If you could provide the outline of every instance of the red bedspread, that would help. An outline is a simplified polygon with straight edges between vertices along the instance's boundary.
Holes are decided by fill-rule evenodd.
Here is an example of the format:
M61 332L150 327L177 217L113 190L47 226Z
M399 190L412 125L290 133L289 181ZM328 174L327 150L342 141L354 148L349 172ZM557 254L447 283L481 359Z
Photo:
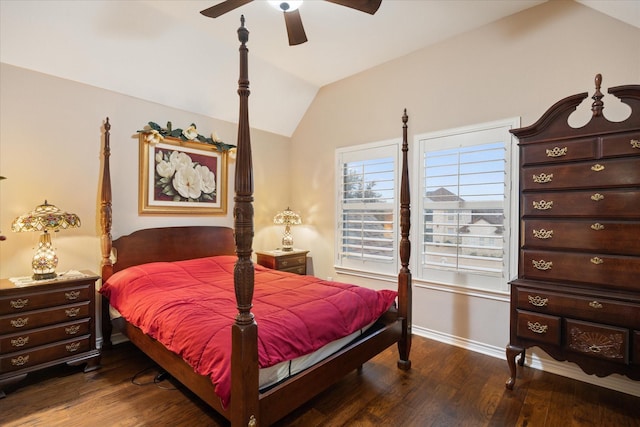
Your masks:
M233 283L234 256L218 256L170 263L153 263L129 268L114 274L102 287L100 292L109 298L110 303L128 321L178 354L200 374L210 376L225 408L230 400L231 372L231 327L237 313ZM272 270L256 265L253 310L258 327L259 366L263 368L313 352L329 342L345 336L371 323L387 310L395 300L396 292L388 290L378 291L343 283L324 281L312 276L303 276Z

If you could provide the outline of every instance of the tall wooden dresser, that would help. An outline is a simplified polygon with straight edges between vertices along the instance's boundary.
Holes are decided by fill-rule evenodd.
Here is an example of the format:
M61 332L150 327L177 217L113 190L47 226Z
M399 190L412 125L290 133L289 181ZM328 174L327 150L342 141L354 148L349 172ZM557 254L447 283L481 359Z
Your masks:
M609 88L608 92L631 107L631 115L622 122L612 122L603 116L603 95L600 91L602 76L597 74L591 121L580 128L571 128L567 120L589 93L583 93L564 98L549 108L535 124L511 131L520 141L520 235L518 277L511 282L510 323L510 341L505 352L511 373L505 387L512 390L516 379L516 356L521 355L518 364L523 365L526 348L537 346L555 359L573 361L587 373L602 377L615 372L640 381L640 85L628 85Z

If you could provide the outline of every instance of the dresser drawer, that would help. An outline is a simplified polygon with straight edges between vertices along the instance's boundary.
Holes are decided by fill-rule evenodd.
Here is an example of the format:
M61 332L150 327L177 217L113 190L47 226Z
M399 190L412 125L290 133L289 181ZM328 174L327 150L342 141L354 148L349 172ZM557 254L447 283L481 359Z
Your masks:
M42 290L38 291L38 287L29 288L29 291L12 296L0 297L0 315L15 313L68 304L78 301L87 301L93 298L92 292L93 288L93 282L81 286L67 287L44 292Z
M566 346L569 350L587 355L625 364L629 363L629 330L615 327L567 319L566 322Z
M600 220L581 220L527 219L523 221L523 247L529 249L544 249L597 251L603 253L634 255L640 255L640 222L628 222Z
M634 331L633 334L633 343L632 360L632 364L639 365L640 365L640 331Z
M515 296L519 309L549 314L562 315L574 318L618 325L633 328L640 329L640 303L612 300L595 296L579 295L552 292L540 289L516 287Z
M29 330L19 333L0 336L0 354L4 354L24 350L46 344L88 334L90 333L90 319L86 318L75 322L70 322L48 327Z
M589 161L566 165L548 165L523 168L521 174L521 185L523 190L575 189L597 187L623 187L640 185L640 157Z
M597 137L586 138L556 142L544 143L522 146L521 151L521 160L523 165L542 163L555 163L567 161L582 160L592 159L596 157L597 149Z
M600 190L578 191L544 192L526 193L522 195L521 215L526 216L547 217L558 216L606 218L635 219L640 219L640 191L636 190Z
M77 304L73 304L47 309L31 311L16 315L10 315L0 316L0 334L11 333L17 333L21 331L54 324L56 323L65 322L90 316L89 311L91 304L88 300Z
M523 277L529 279L535 279L549 281L561 281L590 283L598 285L599 287L638 291L638 277L640 277L640 257L628 257L599 254L522 250L521 255L521 262Z
M622 134L605 137L603 138L602 151L603 158L604 157L627 156L632 155L640 156L640 132L631 132Z
M71 357L76 354L88 351L91 346L90 336L82 336L77 339L64 341L50 345L38 347L31 350L8 354L4 356L0 356L0 371L5 372L10 372L49 362L56 361L56 363L62 362L67 357Z
M561 317L540 314L518 310L517 313L517 334L519 337L545 343L559 345L561 337Z

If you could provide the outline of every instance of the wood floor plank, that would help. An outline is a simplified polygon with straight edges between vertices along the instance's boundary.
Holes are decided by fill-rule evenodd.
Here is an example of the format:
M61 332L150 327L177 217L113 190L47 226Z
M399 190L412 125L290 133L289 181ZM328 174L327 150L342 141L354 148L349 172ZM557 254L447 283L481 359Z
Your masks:
M340 427L369 426L384 427L513 426L526 427L591 426L640 427L640 398L525 367L518 367L518 379L513 391L505 390L504 383L509 375L506 361L419 337L413 337L412 369L406 372L396 368L397 350L394 346L364 365L360 372L355 371L277 423L277 427ZM0 425L8 427L76 427L95 426L122 427L143 426L228 427L229 423L174 380L153 382L159 370L152 361L130 344L123 344L104 353L102 369L84 374L81 367L58 366L31 374L22 382L15 385L0 402Z

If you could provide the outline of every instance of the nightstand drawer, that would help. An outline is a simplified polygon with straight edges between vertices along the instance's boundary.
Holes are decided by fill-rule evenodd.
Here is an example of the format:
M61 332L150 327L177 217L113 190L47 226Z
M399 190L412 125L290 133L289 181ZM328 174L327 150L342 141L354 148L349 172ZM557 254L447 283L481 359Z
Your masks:
M72 340L68 340L52 345L38 347L28 351L19 352L0 357L0 370L3 372L10 372L53 361L60 363L67 357L72 357L77 354L90 350L91 344L89 336L83 336L78 339Z
M633 347L632 364L639 365L640 365L640 331L634 331L633 336Z
M38 287L28 288L29 292L24 292L19 295L0 298L0 315L16 313L38 309L68 304L78 301L87 301L94 297L90 294L93 288L93 282L84 285L58 289L46 292L38 291Z
M567 319L566 322L566 337L568 349L577 352L591 356L601 358L620 363L628 363L629 345L629 330L625 329Z
M85 301L80 303L67 305L50 309L38 310L27 312L21 314L0 316L0 334L11 333L17 333L21 331L49 325L61 322L66 322L90 316L90 301Z
M306 255L304 254L302 255L297 255L293 256L281 257L276 259L276 269L280 270L284 270L304 265L306 264Z
M46 344L88 334L90 333L90 319L86 318L75 322L70 322L48 327L29 330L19 333L8 335L0 336L0 354L5 354L24 350Z
M297 265L299 266L288 268L283 268L279 269L280 271L289 272L301 275L305 275L306 273L306 266L302 265Z
M561 329L561 318L556 316L551 316L527 312L518 310L517 317L517 335L520 337L541 342L560 345Z

